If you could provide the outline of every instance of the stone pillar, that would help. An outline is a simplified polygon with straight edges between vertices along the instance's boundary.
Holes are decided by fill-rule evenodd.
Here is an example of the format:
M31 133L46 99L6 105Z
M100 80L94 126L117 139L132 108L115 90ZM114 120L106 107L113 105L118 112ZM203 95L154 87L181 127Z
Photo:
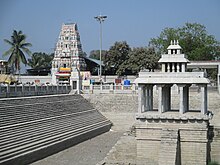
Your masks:
M180 67L178 62L176 68L177 66L177 72L180 72Z
M113 84L110 84L110 93L114 93L114 89Z
M167 72L170 72L170 63L167 63Z
M189 85L178 85L179 89L180 100L179 103L179 110L180 114L183 114L189 110Z
M150 96L149 106L150 110L153 110L153 86L152 84L149 88L149 92Z
M220 95L220 65L218 65L218 69L217 78L217 84L218 92Z
M35 85L35 94L37 94L38 90L38 88L36 84Z
M10 91L10 87L8 83L6 89L7 93L11 92Z
M136 93L136 84L132 84L132 93Z
M171 85L168 85L163 88L165 88L164 91L165 105L165 111L167 111L171 110Z
M165 94L165 90L164 85L157 85L158 87L158 112L161 113L165 112L165 103L166 105L165 100L165 96L166 98Z
M175 72L175 63L172 63L172 72Z
M179 100L180 98L179 103L179 113L182 114L185 112L184 103L184 86L186 85L178 85L179 89L179 98L180 96Z
M145 94L146 98L145 96L146 105L145 103L146 107L146 111L150 111L153 110L153 85L147 85L145 89Z
M59 91L59 84L57 84L57 91L56 89L58 95Z
M53 68L52 67L51 72L52 78L51 76L52 80L51 82L53 85L57 85L56 72L57 74L58 68Z
M184 97L183 100L184 98L183 102L184 100L184 107L185 111L183 112L187 112L189 109L189 87L191 86L186 85L183 89L183 93Z
M201 88L201 114L206 114L207 112L207 85L205 84L200 86Z
M182 72L185 72L186 67L185 69L186 64L184 63L183 62L181 66L182 68L181 67Z
M24 85L22 83L22 90L21 91L23 97L24 95Z
M165 72L165 68L166 66L165 65L167 64L163 63L162 66L162 72Z
M140 113L144 112L145 108L145 102L146 98L145 100L145 94L144 85L142 85L138 84L138 113Z
M102 93L103 87L101 82L100 85L100 93Z

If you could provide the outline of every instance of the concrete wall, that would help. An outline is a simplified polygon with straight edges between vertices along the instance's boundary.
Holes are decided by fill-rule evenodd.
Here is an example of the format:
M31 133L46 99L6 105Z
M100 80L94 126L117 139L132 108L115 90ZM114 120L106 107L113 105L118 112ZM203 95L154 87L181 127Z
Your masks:
M137 152L137 159L146 162L150 162L149 165L161 165L165 164L176 165L182 164L180 165L206 165L207 160L207 156L208 150L206 149L208 144L207 135L208 130L206 121L190 121L190 122L178 120L166 120L155 119L141 122L136 125Z
M52 81L52 77L50 76L20 76L19 81L23 83L24 84L28 82L33 83L31 82L36 83L34 82L39 81L41 85L42 84L51 83Z
M92 103L94 107L102 112L114 112L118 113L122 112L135 113L137 109L137 94L83 94L84 97Z
M46 85L25 85L21 84L23 85L13 85L1 86L0 84L0 98L20 97L29 96L49 95L58 94L66 94L70 93L71 89L71 86L64 86L66 85L61 86L57 85L58 86Z

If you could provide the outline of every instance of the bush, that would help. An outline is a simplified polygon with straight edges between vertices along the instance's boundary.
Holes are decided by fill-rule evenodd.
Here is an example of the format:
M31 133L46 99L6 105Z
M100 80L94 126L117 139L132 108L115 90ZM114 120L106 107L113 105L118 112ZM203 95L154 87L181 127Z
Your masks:
M207 164L209 165L220 165L219 163L215 161L212 161Z

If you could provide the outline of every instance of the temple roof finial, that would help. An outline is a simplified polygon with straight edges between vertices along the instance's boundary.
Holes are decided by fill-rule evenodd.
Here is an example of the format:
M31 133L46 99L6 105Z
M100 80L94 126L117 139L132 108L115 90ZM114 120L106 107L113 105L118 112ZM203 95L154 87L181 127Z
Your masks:
M173 45L173 41L171 39L170 45Z
M179 41L177 40L176 44L177 42L177 45L179 45Z

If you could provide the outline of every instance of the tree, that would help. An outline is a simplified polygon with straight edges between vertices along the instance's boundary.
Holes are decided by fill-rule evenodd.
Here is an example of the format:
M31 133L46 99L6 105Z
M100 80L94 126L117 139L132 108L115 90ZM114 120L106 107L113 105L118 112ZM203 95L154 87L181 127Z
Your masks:
M138 74L139 71L145 69L149 69L149 71L153 71L158 67L158 63L159 57L156 53L154 48L140 47L138 48L133 48L133 49L129 54L129 58L121 64L119 68L117 71L118 74L121 75L126 74L127 71L131 71L134 74Z
M78 55L81 57L87 57L87 53L86 52L82 52Z
M90 58L92 58L98 60L100 59L100 50L94 50L90 51L89 59ZM107 51L106 50L102 50L102 56L101 54L102 58L102 60L103 62L107 53Z
M20 64L21 62L25 64L26 66L27 62L24 52L25 53L31 56L31 52L27 47L33 46L30 44L32 43L26 43L26 35L23 34L22 31L18 31L14 30L12 36L11 35L11 40L4 39L4 41L10 45L11 47L8 51L4 52L3 56L5 56L9 55L8 63L14 67L17 73L18 71L20 75Z
M183 27L177 28L176 29L172 28L166 28L161 32L160 36L156 38L152 38L149 43L149 45L155 47L158 53L163 53L167 51L166 48L168 47L171 40L179 40L180 45L183 49L183 53L187 54L189 60L213 60L218 59L220 58L220 54L219 47L220 43L216 40L214 36L208 34L208 33L205 26L197 23L186 23Z
M128 55L131 49L125 40L121 42L115 42L113 46L112 45L107 53L105 61L106 72L113 74L115 74L119 68L122 63L128 59Z
M45 53L39 52L35 52L31 57L31 59L28 59L28 65L32 67L30 68L36 69L40 68L44 68L51 67L52 62L54 55L53 53L49 55Z

